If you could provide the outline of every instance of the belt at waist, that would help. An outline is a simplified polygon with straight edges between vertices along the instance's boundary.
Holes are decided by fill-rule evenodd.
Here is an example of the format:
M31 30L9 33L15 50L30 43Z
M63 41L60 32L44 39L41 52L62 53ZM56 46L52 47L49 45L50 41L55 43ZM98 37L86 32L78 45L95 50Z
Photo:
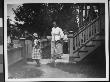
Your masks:
M56 35L60 36L60 34L54 34L52 35Z

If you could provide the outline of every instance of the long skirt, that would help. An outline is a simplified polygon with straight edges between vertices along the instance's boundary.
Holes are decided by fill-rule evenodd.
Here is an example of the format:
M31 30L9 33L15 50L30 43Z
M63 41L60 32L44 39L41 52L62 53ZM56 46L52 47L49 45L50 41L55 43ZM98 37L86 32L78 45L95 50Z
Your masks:
M51 54L52 56L50 57L55 57L56 58L62 55L63 53L63 46L61 42L52 42L51 45Z
M34 47L33 48L32 55L32 59L41 59L41 51L42 53L41 49L38 48L38 49Z

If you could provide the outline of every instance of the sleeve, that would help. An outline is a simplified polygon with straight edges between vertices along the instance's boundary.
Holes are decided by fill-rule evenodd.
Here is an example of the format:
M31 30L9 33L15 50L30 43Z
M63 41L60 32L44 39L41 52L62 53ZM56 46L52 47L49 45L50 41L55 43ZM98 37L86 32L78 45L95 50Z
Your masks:
M36 45L36 40L34 40L34 45Z
M52 27L51 35L53 35L53 33L54 29Z
M53 29L52 27L51 34L52 36L53 34Z
M52 34L52 29L51 31L51 36Z
M60 29L60 35L62 39L64 36L64 34L61 28Z

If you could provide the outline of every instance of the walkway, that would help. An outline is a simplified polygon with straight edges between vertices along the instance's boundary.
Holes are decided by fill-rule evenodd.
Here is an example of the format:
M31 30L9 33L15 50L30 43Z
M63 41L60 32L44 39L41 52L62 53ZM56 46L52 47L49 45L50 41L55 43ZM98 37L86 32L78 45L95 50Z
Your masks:
M105 67L106 63L105 65L104 55L100 55L102 54L106 54L103 51L103 46L97 49L87 57L83 60L80 62L76 64L72 63L57 63L56 67L52 66L54 65L50 63L48 64L43 64L39 67L35 65L37 64L31 62L26 63L23 61L18 62L13 65L9 67L9 77L12 78L105 78L105 69L106 71ZM44 62L43 60L44 63L49 62L46 60L48 60L47 58Z
M9 67L9 74L10 78L90 78L105 77L105 74L104 67L101 66L96 64L91 64L90 62L86 63L84 62L76 64L68 63L70 64L64 63L58 63L55 68L53 65L54 64L43 64L39 67L35 65L37 64L28 64L22 61L19 62ZM86 59L85 61L87 61Z
M46 64L48 65L44 64L39 67L35 65L37 64L27 64L22 61L20 62L18 62L18 63L14 65L9 68L9 73L11 74L9 74L11 78L76 78L80 77L78 78L88 77L82 73L83 74L80 73L75 72L77 73L70 73L63 70L59 68L60 66L60 64L57 64L57 66L55 67L51 64ZM61 64L63 66L64 65L65 68L65 65L63 64Z

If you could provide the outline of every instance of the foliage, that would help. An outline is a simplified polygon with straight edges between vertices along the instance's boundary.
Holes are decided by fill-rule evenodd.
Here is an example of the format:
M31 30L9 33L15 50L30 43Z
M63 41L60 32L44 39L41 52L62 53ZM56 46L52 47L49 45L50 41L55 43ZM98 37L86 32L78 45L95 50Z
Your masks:
M50 35L52 26L52 21L55 20L57 21L58 26L62 28L63 29L72 30L70 29L74 30L73 29L78 27L77 21L76 19L76 15L78 14L75 7L75 4L71 3L36 3L38 4L34 3L29 3L31 4L23 4L22 6L18 6L18 8L14 10L13 8L13 10L15 14L15 20L21 22L21 21L25 23L23 25L15 24L19 27L21 27L19 28L23 30L27 30L31 33L36 32L41 36L46 35Z
M13 37L14 39L15 36L20 37L21 35L20 31L21 33L20 28L17 27L21 25L19 24L20 25L12 24L11 23L12 20L9 18L7 20L7 35Z

